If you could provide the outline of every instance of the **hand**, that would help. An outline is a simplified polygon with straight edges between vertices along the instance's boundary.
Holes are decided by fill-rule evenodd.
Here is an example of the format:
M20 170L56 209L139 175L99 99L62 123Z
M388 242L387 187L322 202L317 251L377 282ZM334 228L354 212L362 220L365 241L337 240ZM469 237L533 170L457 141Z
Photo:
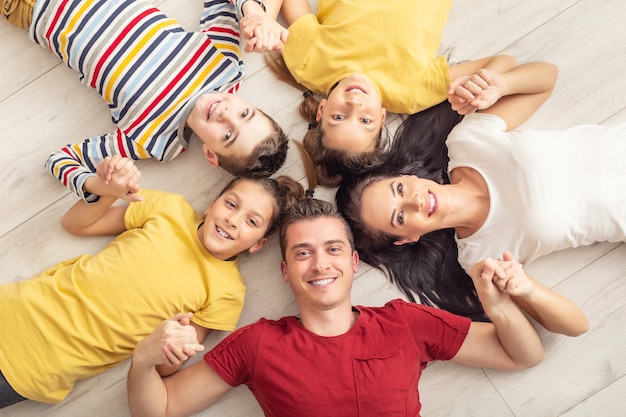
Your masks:
M465 115L473 113L477 110L484 110L496 103L503 93L503 79L497 74L485 69L480 69L477 73L467 76L459 77L451 83L448 93L448 100L451 104L453 109L459 113Z
M139 187L138 183L141 177L141 173L132 160L128 158L124 158L118 155L107 157L97 165L96 170L97 177L102 181L107 188L107 195L112 195L128 201L141 201L142 197L137 194Z
M134 361L153 366L164 364L170 366L175 366L180 364L204 349L204 346L198 342L195 328L189 324L194 313L178 313L173 317L165 321L137 345L133 355Z
M489 258L478 262L472 266L470 273L476 289L477 293L486 312L503 302L509 300L511 296L524 296L535 290L534 286L522 268L521 265L513 261L511 253L505 250L502 260L496 260Z
M264 15L249 15L241 19L240 24L241 31L244 37L247 41L244 51L248 53L253 52L260 53L270 51L282 52L289 33L288 30L283 27L275 20L263 14Z

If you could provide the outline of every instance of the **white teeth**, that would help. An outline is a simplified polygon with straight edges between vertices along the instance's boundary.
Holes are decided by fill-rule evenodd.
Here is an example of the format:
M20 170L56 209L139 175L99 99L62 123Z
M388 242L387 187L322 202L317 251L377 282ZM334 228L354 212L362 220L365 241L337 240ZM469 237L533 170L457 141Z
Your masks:
M429 193L428 195L429 199L429 209L428 213L429 215L433 213L435 206L435 199L433 195Z
M216 226L216 230L219 235L224 238L232 240L234 239L221 228L218 226Z
M217 107L220 103L221 102L216 102L210 106L208 116L209 118L213 112Z
M322 286L327 285L333 282L334 280L334 278L329 278L327 279L317 280L315 281L311 281L310 284L314 286Z
M352 93L352 92L361 93L365 94L365 91L361 90L363 89L357 88L352 88L348 90L347 91L347 92Z

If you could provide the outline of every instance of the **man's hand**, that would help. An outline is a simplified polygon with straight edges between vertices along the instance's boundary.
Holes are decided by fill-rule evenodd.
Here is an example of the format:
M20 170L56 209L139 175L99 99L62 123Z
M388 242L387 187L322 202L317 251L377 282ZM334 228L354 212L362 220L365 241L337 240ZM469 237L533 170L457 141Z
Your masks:
M174 366L179 365L197 353L204 350L204 346L198 342L196 332L193 326L190 325L190 321L193 315L192 313L178 313L173 317L165 321L137 345L133 357L133 361L147 365L161 365Z

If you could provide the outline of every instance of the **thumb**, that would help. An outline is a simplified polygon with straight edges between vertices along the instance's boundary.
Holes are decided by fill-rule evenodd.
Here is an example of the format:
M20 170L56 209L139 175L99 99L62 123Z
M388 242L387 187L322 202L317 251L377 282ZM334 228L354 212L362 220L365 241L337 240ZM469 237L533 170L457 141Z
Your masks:
M513 256L512 256L511 252L507 251L504 251L503 254L503 260L506 261L511 261L513 260Z

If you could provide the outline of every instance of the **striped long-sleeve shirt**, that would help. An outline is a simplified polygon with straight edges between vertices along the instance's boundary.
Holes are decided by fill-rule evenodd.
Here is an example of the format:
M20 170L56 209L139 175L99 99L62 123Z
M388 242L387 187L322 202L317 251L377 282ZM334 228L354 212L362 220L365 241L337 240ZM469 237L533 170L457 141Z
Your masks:
M236 92L243 77L243 65L239 46L240 34L238 21L243 0L206 0L198 32L185 31L175 19L169 18L151 4L142 0L37 0L29 35L38 44L50 50L76 72L82 83L95 89L108 104L116 130L110 133L92 137L73 145L69 145L52 154L46 164L47 171L80 197L90 202L98 200L98 196L83 192L84 181L95 173L97 164L107 156L116 154L134 159L155 158L160 161L167 161L179 155L188 145L189 135L183 135L186 120L198 96L213 91Z

